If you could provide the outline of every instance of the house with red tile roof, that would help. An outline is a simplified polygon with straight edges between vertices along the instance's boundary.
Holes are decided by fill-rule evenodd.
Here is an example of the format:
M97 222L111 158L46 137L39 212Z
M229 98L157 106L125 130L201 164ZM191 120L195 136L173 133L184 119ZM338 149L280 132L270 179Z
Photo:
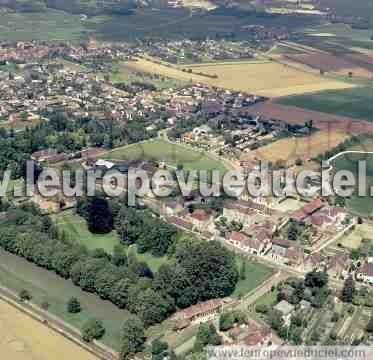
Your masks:
M373 263L366 263L356 270L356 278L361 281L362 281L371 285L373 285Z
M325 262L322 255L318 252L316 253L314 253L306 257L303 266L304 264L304 270L308 272L315 270L320 270L325 264Z
M303 264L304 260L304 249L296 245L294 241L287 240L281 239L276 239L272 241L272 246L270 254L271 258L276 261L290 265L299 266Z
M350 257L346 254L336 254L328 259L327 264L327 266L328 274L335 278L345 278L348 274L348 270L351 263Z
M175 315L178 320L187 320L193 323L199 323L208 321L214 318L218 314L222 312L224 303L224 300L220 299L214 299L199 303L198 303L187 308L179 311Z
M317 198L308 203L301 208L297 210L290 215L290 219L296 221L300 222L304 222L306 219L324 206L324 204L320 198Z
M192 223L194 225L194 229L199 232L209 231L215 233L214 217L212 214L203 209L196 209L189 217L189 219Z
M254 320L249 320L244 324L240 325L236 325L235 327L228 331L227 336L225 336L229 339L224 342L224 345L229 346L266 346L270 344L272 340L272 333L271 329L267 325L263 325L253 321Z

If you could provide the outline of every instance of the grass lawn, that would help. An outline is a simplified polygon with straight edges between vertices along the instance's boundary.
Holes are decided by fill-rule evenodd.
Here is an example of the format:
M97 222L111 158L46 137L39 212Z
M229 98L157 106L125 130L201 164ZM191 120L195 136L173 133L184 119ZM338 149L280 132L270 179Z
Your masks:
M234 297L239 297L244 295L248 293L254 289L267 279L274 273L273 269L257 262L244 259L237 257L237 265L240 272L242 267L242 262L245 261L246 263L246 278L243 280L240 278L232 295Z
M115 230L108 234L92 234L88 229L85 219L74 213L74 210L68 210L55 216L58 226L65 231L66 235L71 239L77 241L88 248L90 250L100 248L104 249L107 253L112 254L114 246L120 243L119 238ZM128 251L135 251L138 259L146 262L153 271L157 271L158 269L167 259L166 257L156 257L148 253L141 254L137 253L136 246L131 246Z
M369 121L373 121L373 103L371 99L373 88L372 84L369 86L365 86L342 90L336 90L324 91L311 94L300 95L287 97L278 100L279 103L284 105L295 106L312 110L360 119L364 119Z
M265 294L262 296L251 306L249 308L250 317L251 317L257 320L265 321L266 317L262 314L256 312L255 309L257 305L267 305L271 310L276 303L277 301L277 290L274 291L270 291Z
M171 143L158 139L151 141L147 141L143 143L139 143L116 149L106 154L104 158L115 160L131 160L138 159L149 160L164 161L170 166L175 167L179 164L183 165L185 170L218 170L223 174L226 170L225 166L219 161L211 158L207 153L194 150L189 147Z
M87 225L86 220L73 212L73 210L69 210L59 214L55 217L57 221L58 226L65 231L66 234L70 239L75 240L86 246L90 250L100 248L104 249L108 253L112 253L115 245L119 244L119 240L118 235L114 231L108 234L92 234L88 229Z
M120 333L123 323L128 315L127 311L121 310L109 302L101 300L97 295L84 292L70 281L62 278L50 271L41 268L17 256L0 251L0 284L18 293L21 289L27 289L32 296L32 302L40 306L42 302L47 301L50 305L48 311L55 315L60 317L67 322L80 329L87 320L94 317L98 318L102 320L106 329L106 334L102 341L117 350L120 350ZM66 311L66 302L73 296L78 298L82 306L82 312L78 314L71 314Z
M340 240L337 242L342 244L343 246L352 249L358 249L363 239L372 239L373 241L373 225L365 223L362 224L358 225L357 224L354 230L345 236Z
M354 212L360 215L366 216L372 214L373 210L373 203L372 198L369 194L369 188L373 186L373 154L346 154L341 156L334 160L333 165L336 170L348 170L354 174L357 182L359 177L357 176L358 170L358 161L366 161L366 175L367 189L366 196L362 197L358 197L356 191L346 202L347 206ZM361 144L351 148L351 150L366 151L371 151L372 143L370 140Z

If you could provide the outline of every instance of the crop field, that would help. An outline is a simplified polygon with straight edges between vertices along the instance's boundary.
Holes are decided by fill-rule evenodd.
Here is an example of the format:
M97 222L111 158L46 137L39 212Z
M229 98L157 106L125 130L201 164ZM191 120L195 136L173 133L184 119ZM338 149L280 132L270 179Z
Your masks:
M0 339L1 355L2 359L23 360L37 359L41 360L54 358L55 359L97 360L97 357L75 344L19 310L5 302L0 300Z
M322 50L330 51L334 53L339 53L344 54L350 51L359 51L359 49L368 50L373 49L373 45L370 38L372 34L370 29L359 29L351 28L351 26L346 24L328 24L304 29L305 37L300 39L301 42L313 46Z
M346 56L336 56L325 53L321 54L317 52L312 54L292 55L286 55L285 58L293 62L305 65L316 70L327 72L333 72L341 75L348 76L350 72L354 76L371 78L373 76L372 65L367 62L363 62L364 58L367 58L366 61L370 61L369 56L363 54Z
M252 64L248 63L244 64L233 64L200 65L192 67L193 71L200 72L213 76L216 75L217 79L207 78L206 82L210 85L272 97L286 96L292 94L299 94L329 89L336 89L347 88L353 86L340 81L330 80L317 75L304 72L298 70L275 62L263 62Z
M202 82L207 79L202 76L196 74L192 74L182 71L173 65L160 62L151 61L147 59L139 58L135 61L130 61L126 63L126 67L130 69L139 71L143 72L147 72L151 74L157 74L164 77L173 78L180 81L189 82Z
M285 105L294 106L311 110L354 118L373 121L373 104L371 100L371 95L373 90L373 86L366 86L364 87L357 87L352 89L323 91L318 93L294 96L289 97L278 100L278 103Z
M219 161L211 158L208 154L194 150L186 146L174 144L161 140L153 140L131 145L121 148L116 149L104 155L105 158L115 160L133 160L137 159L163 161L170 165L175 167L179 164L183 165L185 170L219 170L223 174L226 170L223 164Z
M136 70L158 74L164 76L173 78L184 81L205 83L209 85L266 96L275 97L312 92L331 89L342 89L354 87L356 85L332 79L328 79L318 75L308 73L274 62L266 62L220 63L205 65L197 65L180 67L180 68L162 63L158 63L145 59L140 59L137 61L128 62L128 66ZM200 75L199 73L206 74L207 76Z
M373 122L368 119L364 120L360 120L356 118L313 110L303 108L296 106L279 104L272 101L267 101L256 104L251 107L252 114L254 114L280 120L290 124L302 124L311 119L313 120L313 124L316 128L330 132L337 131L344 132L350 134L373 134ZM301 98L305 100L306 96Z
M329 133L326 131L319 131L307 137L297 137L281 139L270 144L255 150L254 155L257 159L263 159L274 162L281 160L285 161L289 164L292 164L297 158L307 160L316 156L321 153L323 153L339 144L349 137L346 133L337 131ZM250 154L245 156L254 156Z

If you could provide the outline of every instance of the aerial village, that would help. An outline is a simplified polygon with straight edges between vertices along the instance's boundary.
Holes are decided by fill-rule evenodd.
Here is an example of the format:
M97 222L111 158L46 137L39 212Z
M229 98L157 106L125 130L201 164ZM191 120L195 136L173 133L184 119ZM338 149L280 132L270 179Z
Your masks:
M246 179L251 170L259 170L262 159L269 161L271 171L318 169L321 162L355 146L360 141L372 141L362 130L349 135L339 133L340 119L334 119L337 129L326 145L314 146L311 139L326 135L326 119L305 117L274 111L267 94L224 88L209 82L219 79L220 74L205 73L189 64L222 60L258 59L258 52L267 51L275 41L286 41L289 35L285 27L269 28L254 25L245 27L250 39L239 43L222 40L147 41L140 45L103 43L99 45L93 40L77 45L43 42L0 42L0 137L11 144L25 137L31 143L0 159L2 163L22 174L21 161L31 158L38 169L71 170L101 170L103 174L115 170L128 182L128 169L143 170L150 176L160 169L179 170L239 170ZM129 223L142 216L153 225L178 236L199 239L202 250L217 243L240 265L236 290L186 301L175 296L176 305L156 319L133 305L127 309L141 318L147 326L166 326L167 330L158 338L149 330L147 338L135 352L141 360L161 342L167 344L160 357L165 360L171 351L179 357L193 352L200 353L206 345L282 346L287 344L308 345L373 344L373 324L371 309L373 305L373 224L370 216L363 216L347 208L345 200L334 194L326 198L321 196L321 178L318 174L302 184L303 191L279 196L253 197L246 190L236 196L205 197L196 187L186 198L175 185L167 198L157 198L151 190L137 202L134 212L104 198L113 214L109 232L118 243L110 251L102 246L92 249L86 223L90 213L87 200L59 193L51 198L44 198L38 190L42 186L62 190L62 184L50 185L46 179L35 179L35 193L31 198L14 196L13 189L25 186L21 176L14 176L14 187L7 192L0 219L6 225L19 221L22 226L26 224L14 208L36 207L37 216L51 219L48 229L57 228L56 232L66 243L77 237L85 249L84 255L114 263L114 249L121 241L130 263L130 250L136 247L136 257L157 264L144 269L136 279L144 291L162 293L155 284L166 258L174 256L171 244L157 255L146 244L129 241ZM96 284L83 284L82 269L68 274L76 285L124 309L128 305ZM146 61L173 70L182 65L183 80L142 70L138 66ZM104 335L83 340L96 351L113 355L99 341ZM10 246L4 236L0 242L7 252L31 259L27 252ZM39 266L61 273L39 259L34 261ZM99 178L95 185L100 192L105 185ZM134 297L133 303L144 301L137 291ZM22 302L31 302L23 291ZM203 331L209 333L209 340L200 336ZM280 153L294 146L294 151ZM123 221L123 213L131 220ZM119 220L127 224L123 230ZM42 133L38 139L34 131Z

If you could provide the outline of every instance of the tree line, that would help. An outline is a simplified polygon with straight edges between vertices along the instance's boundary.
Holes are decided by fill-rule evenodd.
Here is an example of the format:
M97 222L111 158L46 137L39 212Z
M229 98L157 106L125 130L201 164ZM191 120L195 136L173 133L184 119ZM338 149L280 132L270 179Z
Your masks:
M7 213L7 219L1 224L0 245L3 249L26 259L67 279L71 279L75 285L88 292L95 293L103 299L108 300L120 308L126 309L139 317L146 327L162 321L179 308L187 307L200 301L227 296L233 292L238 279L238 273L233 255L216 242L206 242L189 238L175 239L173 244L161 243L160 238L153 241L151 234L156 235L156 229L146 237L140 234L141 242L139 247L144 246L158 256L166 252L169 260L154 274L145 262L139 261L135 253L127 250L127 242L115 247L113 254L109 254L101 249L90 251L74 239L69 239L56 227L48 216L43 216L36 207L28 205L21 208L10 208ZM149 230L155 220L144 220ZM127 210L120 209L119 213L122 218ZM128 232L134 236L132 230Z

